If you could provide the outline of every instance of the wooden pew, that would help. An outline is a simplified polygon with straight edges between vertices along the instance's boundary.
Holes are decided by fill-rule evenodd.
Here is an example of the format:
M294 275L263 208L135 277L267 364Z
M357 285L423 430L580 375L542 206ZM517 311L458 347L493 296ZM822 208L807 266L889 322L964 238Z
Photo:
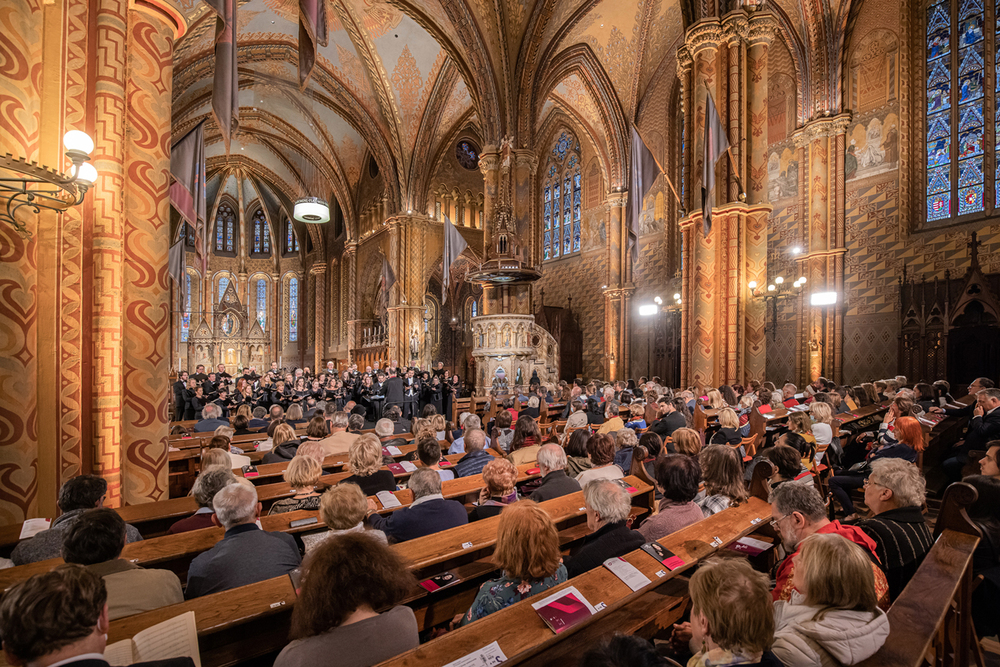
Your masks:
M296 598L288 577L283 576L228 591L207 596L112 622L108 636L109 643L132 637L143 629L188 611L195 611L202 664L207 667L235 664L278 651L287 643L290 614ZM462 545L471 540L477 549L492 551L487 544L491 524L494 535L499 516L394 546L418 571L445 571L469 553ZM442 615L443 595L454 589L450 587L436 594L428 594L420 589L405 603L414 608L423 627L430 627L434 618ZM582 492L540 504L552 515L558 524L582 519ZM651 500L652 488L633 478L625 478L638 489L632 496L640 503ZM460 548L449 556L441 551L443 541ZM489 566L480 573L479 583L495 570L495 566ZM467 609L472 598L463 603ZM6 664L0 655L0 665ZM479 589L474 581L473 590ZM483 558L473 562L483 563Z
M940 514L935 526L935 542L915 574L888 611L890 633L885 643L872 657L859 663L859 667L918 667L928 664L927 657L934 656L933 664L963 666L970 664L970 659L978 644L971 618L972 556L981 538L980 530L968 517L966 510L976 499L977 491L970 485L956 482L947 489Z

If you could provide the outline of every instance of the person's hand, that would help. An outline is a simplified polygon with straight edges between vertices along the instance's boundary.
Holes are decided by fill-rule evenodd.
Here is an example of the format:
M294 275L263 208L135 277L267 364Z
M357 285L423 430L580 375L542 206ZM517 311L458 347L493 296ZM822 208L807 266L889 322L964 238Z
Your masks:
M670 639L672 645L675 651L685 651L689 650L689 645L693 635L690 622L685 622L673 625L672 632Z
M376 512L378 508L374 500L368 497L367 502L367 513L370 514Z
M942 408L938 407L930 407L929 409L928 407L928 412L933 413L943 413L944 411Z
M464 616L464 613L460 613L453 617L453 618L449 624L449 630L453 630L459 627Z
M489 495L488 489L485 487L480 490L479 497L479 504L481 505L488 501L490 496Z
M977 403L976 407L974 408L973 415L976 417L981 417L984 415L984 411L982 406L981 405Z

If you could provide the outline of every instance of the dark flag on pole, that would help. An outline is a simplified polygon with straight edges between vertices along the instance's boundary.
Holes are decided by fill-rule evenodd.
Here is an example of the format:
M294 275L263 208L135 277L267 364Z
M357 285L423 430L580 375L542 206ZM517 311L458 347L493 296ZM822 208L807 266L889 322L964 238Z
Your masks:
M237 60L236 27L237 0L203 0L217 15L215 38L215 64L212 107L214 116L222 135L228 153L231 138L238 126L239 112L239 94Z
M390 301L390 291L396 280L395 274L385 255L383 253L382 258L381 278L382 292L381 301L378 306L381 316L384 320Z
M705 237L709 235L711 229L712 209L714 205L715 177L715 164L730 148L729 141L711 94L709 92L706 97L705 124L705 132L703 150L702 199L702 207L704 230Z
M298 40L299 58L299 79L301 88L306 85L315 65L318 46L326 47L328 43L326 8L326 0L299 0L299 36Z
M638 261L638 244L639 222L644 198L661 172L659 167L654 157L639 135L637 129L632 125L631 130L631 151L629 204L626 212L629 243L632 261Z
M169 274L175 281L179 287L183 285L183 281L185 270L185 259L184 242L185 236L183 228L180 238L169 248L168 261L168 270Z
M450 269L453 264L467 247L468 245L458 230L452 223L446 214L444 217L444 241L443 264L443 279L442 305L446 302L448 289L450 284Z
M170 201L185 223L191 225L195 232L195 250L202 264L203 275L207 265L207 261L206 202L204 128L203 120L171 147L170 162L170 173L174 180L169 189ZM180 235L182 242L186 235L183 231Z

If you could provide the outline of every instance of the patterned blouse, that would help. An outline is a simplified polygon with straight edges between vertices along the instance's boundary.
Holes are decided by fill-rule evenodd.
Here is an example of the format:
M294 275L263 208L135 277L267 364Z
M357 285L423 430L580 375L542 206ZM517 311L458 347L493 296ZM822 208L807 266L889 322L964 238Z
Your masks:
M511 578L504 573L501 577L485 582L481 587L469 610L463 619L461 625L465 625L509 606L524 599L528 598L567 581L568 575L565 565L560 563L554 575L539 581L529 582Z

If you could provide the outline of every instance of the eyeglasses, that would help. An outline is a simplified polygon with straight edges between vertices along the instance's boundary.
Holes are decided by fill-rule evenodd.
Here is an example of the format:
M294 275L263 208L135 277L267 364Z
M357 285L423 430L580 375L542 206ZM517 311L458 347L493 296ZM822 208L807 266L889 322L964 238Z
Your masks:
M769 521L770 526L778 531L780 522L794 515L786 515Z
M885 485L882 484L877 482L878 481L873 481L869 478L868 478L864 480L864 486L867 487L871 485L875 485L884 487L885 489Z

